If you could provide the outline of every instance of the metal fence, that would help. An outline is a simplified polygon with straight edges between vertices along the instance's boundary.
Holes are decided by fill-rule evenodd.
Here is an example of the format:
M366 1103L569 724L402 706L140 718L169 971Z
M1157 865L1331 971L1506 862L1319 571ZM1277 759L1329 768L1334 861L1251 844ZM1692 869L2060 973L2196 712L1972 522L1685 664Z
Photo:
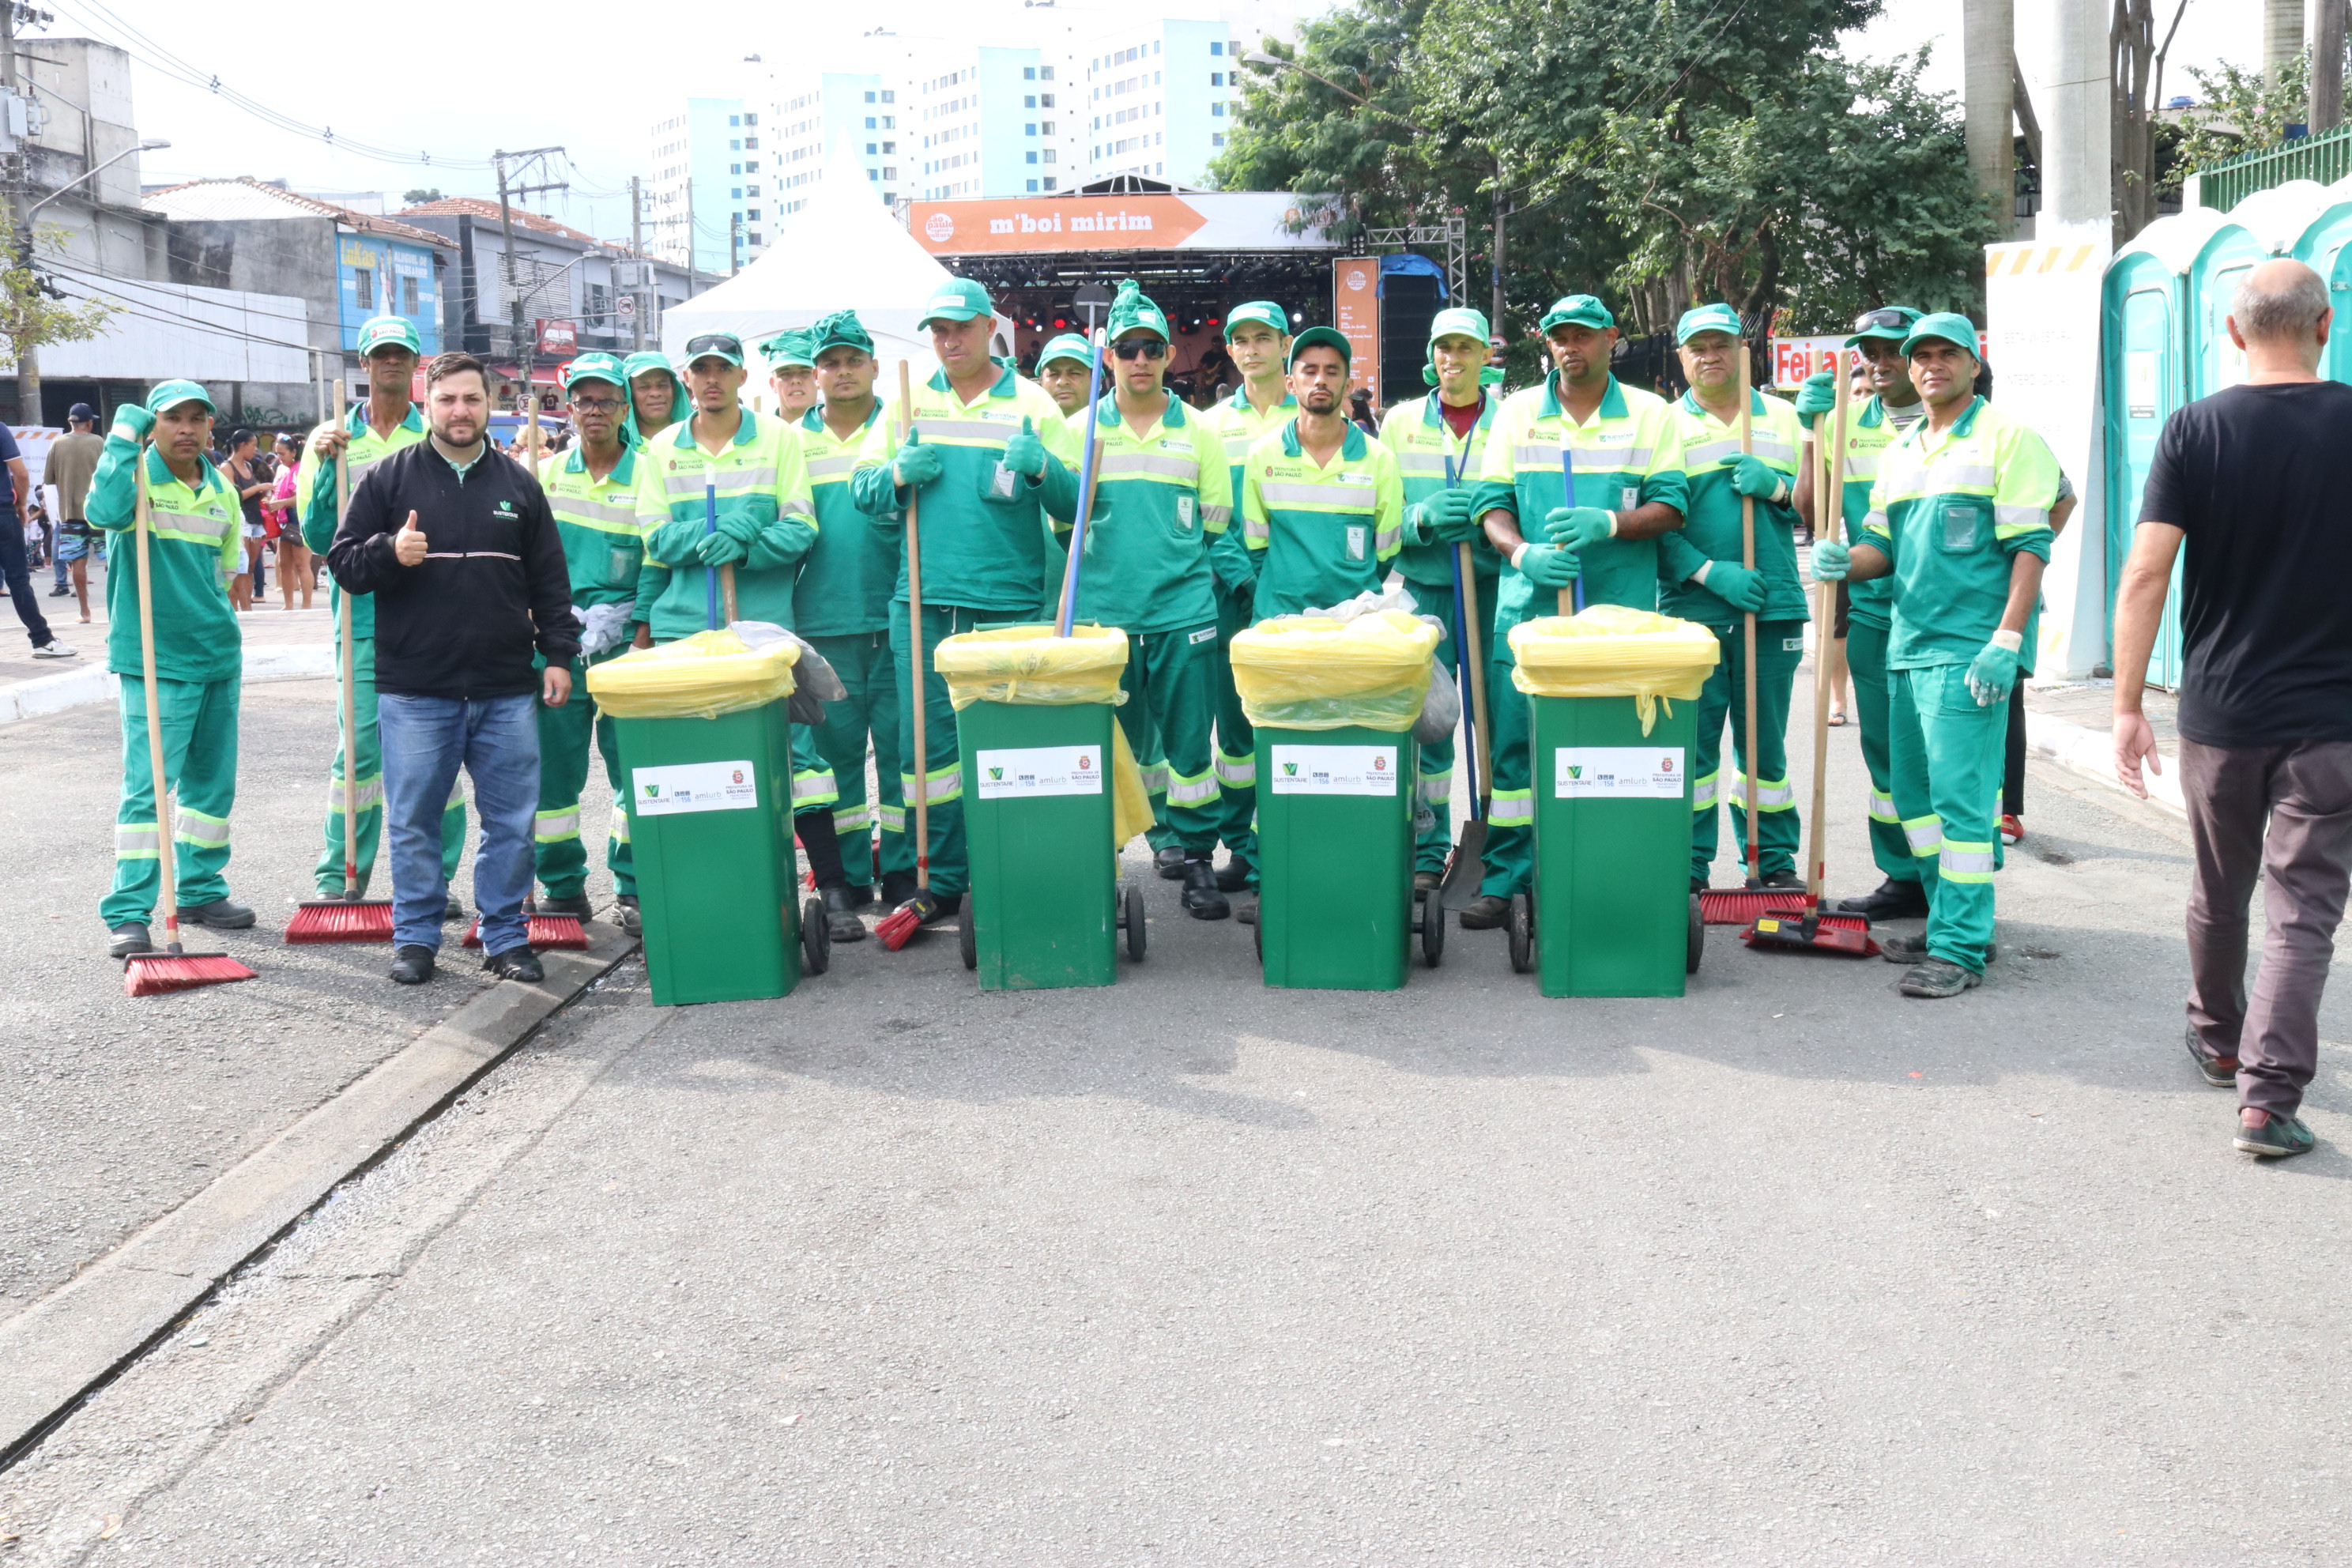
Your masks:
M2243 154L2199 171L2190 177L2197 185L2196 204L2225 212L2252 194L2302 177L2327 184L2352 174L2352 123L2315 135L2300 138Z

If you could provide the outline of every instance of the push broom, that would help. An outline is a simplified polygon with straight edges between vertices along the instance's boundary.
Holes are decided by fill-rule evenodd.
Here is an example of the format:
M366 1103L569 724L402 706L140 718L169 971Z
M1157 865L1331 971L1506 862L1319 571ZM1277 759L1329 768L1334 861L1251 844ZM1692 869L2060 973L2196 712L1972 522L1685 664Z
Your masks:
M137 997L256 978L256 972L224 953L187 953L182 946L177 910L176 850L167 779L156 670L149 538L153 527L148 489L147 448L142 447L133 457L136 471L134 524L142 670L160 880L160 911L165 933L164 952L132 954L125 959L124 987L127 994Z
M917 898L877 921L874 930L887 950L902 950L922 924L917 904L929 889L928 813L929 776L926 728L927 679L923 655L919 493L909 490L905 528L912 680L910 702L914 759ZM914 429L908 365L903 359L898 363L898 412L900 445L904 445Z
M289 944L389 942L394 935L394 906L387 900L362 900L356 862L356 752L355 671L351 594L337 587L342 776L340 808L344 826L344 889L341 898L302 901L285 929L284 941ZM348 468L343 455L334 458L336 479L335 530L339 532L348 501Z
M1456 626L1460 630L1454 652L1471 698L1465 761L1471 771L1472 817L1463 824L1459 838L1451 851L1438 893L1441 908L1459 910L1476 899L1484 874L1483 853L1491 801L1491 769L1487 758L1488 733L1483 644L1478 626L1478 604L1472 545L1465 541L1455 545L1451 562ZM1447 489L1454 488L1457 476L1451 453L1444 458Z
M527 919L527 944L535 949L585 950L590 943L582 922L576 916L539 912L529 900L524 907ZM528 466L536 478L541 456L537 395L526 388ZM480 920L478 912L461 945L467 948L481 947Z
M1865 916L1826 912L1823 908L1827 711L1830 693L1829 645L1834 624L1836 588L1833 584L1816 583L1815 623L1818 629L1813 696L1813 763L1808 884L1801 902L1760 916L1740 935L1750 946L1767 951L1822 952L1843 956L1867 957L1879 954ZM1821 472L1816 477L1817 534L1836 542L1842 531L1844 458L1848 436L1849 383L1840 364L1834 412Z

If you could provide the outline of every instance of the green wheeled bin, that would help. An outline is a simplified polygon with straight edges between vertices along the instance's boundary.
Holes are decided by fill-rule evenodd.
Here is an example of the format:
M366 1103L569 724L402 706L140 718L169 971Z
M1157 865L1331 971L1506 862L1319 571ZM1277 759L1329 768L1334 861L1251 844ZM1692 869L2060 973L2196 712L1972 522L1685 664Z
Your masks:
M1431 968L1442 960L1445 922L1439 902L1413 897L1418 752L1411 729L1428 690L1436 630L1409 616L1387 611L1344 621L1289 616L1238 633L1231 645L1236 685L1255 731L1259 892L1256 945L1265 984L1292 988L1393 990L1403 986L1415 938Z
M1512 631L1518 700L1531 702L1530 757L1534 800L1534 890L1514 898L1507 933L1513 967L1537 972L1540 994L1549 997L1679 996L1702 960L1704 931L1696 895L1690 891L1691 782L1697 694L1717 655L1713 634L1688 622L1618 606L1595 606L1573 617L1544 617Z
M623 669L631 660L732 635L720 631L614 660L591 670L591 689L615 714L642 916L642 942L654 1003L664 1005L781 997L791 994L805 973L823 973L829 965L829 945L821 903L812 897L800 908L791 810L792 750L785 697L743 673L741 644L708 659L715 667L730 660L739 668L713 670L707 678L716 692L694 690L685 666L656 671L666 689L651 698L629 687L650 668ZM721 707L748 696L766 696L755 705L710 713L647 711L688 706ZM788 695L790 659L782 659Z
M1118 879L1114 703L1128 655L1126 637L1118 629L1080 626L1065 640L1048 626L991 626L943 639L934 656L956 706L971 882L961 923L961 957L985 990L1029 990L1113 984L1120 947L1137 962L1146 953L1146 925L1140 885Z

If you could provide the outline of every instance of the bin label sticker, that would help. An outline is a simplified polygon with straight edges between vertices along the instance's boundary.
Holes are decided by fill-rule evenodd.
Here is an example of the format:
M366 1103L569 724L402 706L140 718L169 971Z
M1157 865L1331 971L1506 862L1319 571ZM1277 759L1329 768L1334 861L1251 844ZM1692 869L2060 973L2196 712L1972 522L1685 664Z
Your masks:
M1298 795L1393 796L1399 793L1398 747L1277 743L1271 746L1273 795Z
M635 814L646 817L699 812L756 808L759 804L756 773L751 761L740 760L632 769L632 798Z
M978 796L984 801L1055 795L1099 795L1104 790L1104 758L1100 747L1082 746L980 750L976 752Z
M1686 793L1686 762L1685 750L1651 747L1561 747L1555 750L1555 799L1684 798Z

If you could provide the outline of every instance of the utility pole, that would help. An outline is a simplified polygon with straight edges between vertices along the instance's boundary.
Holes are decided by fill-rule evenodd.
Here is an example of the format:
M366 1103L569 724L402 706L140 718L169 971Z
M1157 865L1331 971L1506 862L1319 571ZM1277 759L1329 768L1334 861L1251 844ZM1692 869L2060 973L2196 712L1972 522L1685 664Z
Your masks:
M632 203L631 257L632 275L637 304L632 314L633 334L633 352L642 352L644 347L645 318L651 302L651 291L640 280L649 280L649 268L645 257L642 235L642 204L639 177L632 176L630 182Z
M525 165L565 150L560 145L513 153L495 152L493 156L499 187L502 239L502 268L509 299L510 346L517 356L524 398L535 401L536 395L531 381L535 343L525 327L525 303L520 285L512 225L511 202L512 196L568 188L564 182L550 182L529 185L510 184L507 167L509 161Z
M1963 0L1963 98L1966 149L1970 171L1994 220L1996 238L2006 239L2013 233L2015 206L2014 141L2014 16L2012 0ZM2043 171L2046 206L2049 174Z
M29 274L34 265L34 241L24 203L29 161L20 144L6 156L5 181L11 222L16 232L16 264ZM15 345L17 370L19 421L32 426L46 425L42 405L42 385L37 345L21 341ZM0 0L0 87L10 100L19 95L19 84L16 37L18 16L17 0Z
M2344 68L2347 26L2346 0L2315 0L2308 132L2314 136L2343 124Z
M1504 184L1502 164L1497 159L1495 171L1492 226L1490 336L1507 341L1508 335L1505 324L1506 221L1508 208L1507 192Z
M698 234L694 206L694 179L689 172L686 195L686 260L688 298L693 298L698 292L697 260Z
M2294 65L2303 51L2305 12L2304 0L2262 0L2262 51L2266 83L2274 88L2279 85L2284 72ZM2319 0L2324 8L2327 0Z
M740 255L741 226L741 216L740 212L730 214L730 277L740 275Z

